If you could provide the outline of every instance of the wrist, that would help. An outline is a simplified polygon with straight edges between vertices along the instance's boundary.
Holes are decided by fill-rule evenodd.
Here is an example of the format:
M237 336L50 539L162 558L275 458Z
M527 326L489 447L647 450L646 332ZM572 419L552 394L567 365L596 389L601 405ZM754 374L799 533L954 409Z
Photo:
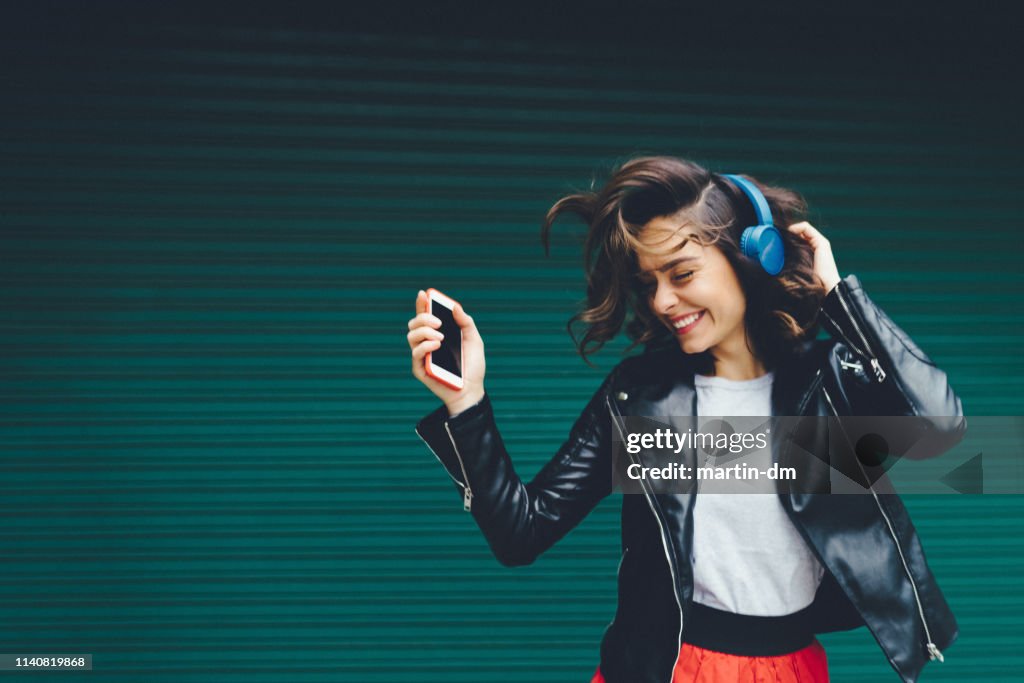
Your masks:
M482 389L467 394L458 396L457 399L445 404L448 410L449 417L453 417L462 412L479 403L483 400L485 393Z
M825 287L826 295L834 290L835 288L841 280L838 274L836 274L826 279L822 279L822 283Z

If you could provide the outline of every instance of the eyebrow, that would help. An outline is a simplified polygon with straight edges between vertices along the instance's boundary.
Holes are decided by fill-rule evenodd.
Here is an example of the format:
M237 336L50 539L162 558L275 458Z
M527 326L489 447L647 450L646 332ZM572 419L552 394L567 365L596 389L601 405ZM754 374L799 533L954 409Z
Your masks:
M660 272L665 272L682 263L694 261L699 261L701 257L689 255L675 258L656 269ZM639 271L638 269L637 275L642 277L651 271ZM680 248L686 244L685 240Z

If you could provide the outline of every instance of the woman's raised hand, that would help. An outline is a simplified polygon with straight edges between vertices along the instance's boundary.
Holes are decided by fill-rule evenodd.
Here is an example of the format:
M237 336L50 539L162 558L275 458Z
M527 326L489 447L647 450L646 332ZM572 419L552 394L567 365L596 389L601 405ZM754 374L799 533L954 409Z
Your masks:
M835 262L830 243L821 233L808 222L804 221L788 226L789 231L804 239L813 248L813 271L829 293L841 279Z
M454 415L479 402L484 396L485 359L483 342L472 318L457 303L453 312L455 321L461 329L463 352L463 373L464 385L461 390L454 390L428 376L425 370L425 355L440 348L443 335L439 330L442 321L428 313L429 301L427 294L421 290L416 297L416 316L408 322L409 333L407 337L412 353L412 374L441 400L447 407L450 415Z

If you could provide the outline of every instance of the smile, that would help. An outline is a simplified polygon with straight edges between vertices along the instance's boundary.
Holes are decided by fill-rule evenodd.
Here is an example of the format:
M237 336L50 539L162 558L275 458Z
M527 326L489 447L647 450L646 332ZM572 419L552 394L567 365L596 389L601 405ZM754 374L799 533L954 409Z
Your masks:
M685 334L692 330L700 321L703 318L706 311L702 311L684 316L678 318L672 319L671 324L679 335Z

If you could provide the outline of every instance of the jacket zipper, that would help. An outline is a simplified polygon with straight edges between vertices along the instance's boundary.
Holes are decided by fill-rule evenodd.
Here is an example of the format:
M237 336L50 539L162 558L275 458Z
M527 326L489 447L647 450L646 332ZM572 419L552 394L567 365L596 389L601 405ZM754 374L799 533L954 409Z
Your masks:
M646 489L641 481L641 487L644 492L644 496L658 525L666 559L668 563L672 580L673 593L679 612L680 621L677 642L676 656L670 674L669 683L673 682L675 670L678 664L682 644L683 622L683 612L682 603L678 594L678 590L675 569L671 557L664 526ZM606 403L609 409L612 421L624 442L627 440L623 431L616 418L617 414L611 404L610 396L606 396ZM633 462L638 462L633 459L632 454L628 455Z
M821 380L822 371L819 367L807 391L799 403L796 415L801 415L816 387Z
M933 642L915 581L910 571L895 531L890 519L883 507L874 488L869 481L869 489L893 539L906 574L911 584L917 608L920 616L927 640L926 647L930 660L937 660L944 663L944 656L937 646ZM832 412L835 417L840 418L837 411L826 388L823 385L822 390ZM867 480L867 475L858 459L858 465Z
M880 383L885 380L886 374L872 351L867 339L847 303L843 295L842 288L837 285L837 292L839 300L845 312L852 322L854 328L864 345L864 350L863 355L868 358L871 365L874 370L877 380Z
M466 483L461 482L448 471L441 459L428 442L423 438L418 429L414 429L417 435L425 444L441 465L443 469L457 485L464 489L464 511L470 511L472 497L472 493L468 483L468 478L460 455L455 447L454 440L448 427L447 423L444 424L451 440L461 467Z
M447 421L444 422L445 429L448 434L455 453L460 465L464 479L465 484L464 491L464 511L468 512L471 510L472 492L469 482L468 475L462 459Z

